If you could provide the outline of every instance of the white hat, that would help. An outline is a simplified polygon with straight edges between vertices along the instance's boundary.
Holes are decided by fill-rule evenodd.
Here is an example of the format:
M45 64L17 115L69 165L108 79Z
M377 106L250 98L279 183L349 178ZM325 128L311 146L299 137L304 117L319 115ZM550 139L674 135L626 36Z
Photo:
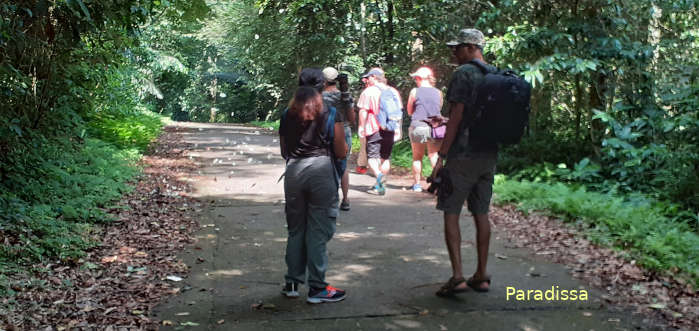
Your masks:
M335 81L335 80L339 74L337 70L335 68L331 67L327 67L323 69L322 72L326 81L330 82Z
M425 79L429 78L429 77L433 76L433 73L431 69L427 67L420 67L420 68L416 70L416 72L410 74L411 77L419 77Z

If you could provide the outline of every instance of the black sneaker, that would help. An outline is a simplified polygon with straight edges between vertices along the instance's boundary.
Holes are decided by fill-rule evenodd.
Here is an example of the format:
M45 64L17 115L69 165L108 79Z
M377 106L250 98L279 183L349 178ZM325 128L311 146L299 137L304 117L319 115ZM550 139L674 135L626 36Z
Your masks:
M281 291L282 295L283 295L289 298L298 298L300 295L298 291L298 283L287 283Z
M350 203L348 201L344 200L343 200L340 205L339 208L344 211L349 211L350 209Z
M318 289L311 288L308 295L307 302L312 304L328 302L337 302L342 300L346 298L346 292L328 285L324 288Z

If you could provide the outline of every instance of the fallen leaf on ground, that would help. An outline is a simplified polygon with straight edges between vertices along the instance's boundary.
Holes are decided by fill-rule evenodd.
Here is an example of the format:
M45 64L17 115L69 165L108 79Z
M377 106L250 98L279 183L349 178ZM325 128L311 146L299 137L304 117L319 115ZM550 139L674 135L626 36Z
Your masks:
M169 275L165 278L168 280L176 282L179 282L183 280L184 279L178 276L173 275Z

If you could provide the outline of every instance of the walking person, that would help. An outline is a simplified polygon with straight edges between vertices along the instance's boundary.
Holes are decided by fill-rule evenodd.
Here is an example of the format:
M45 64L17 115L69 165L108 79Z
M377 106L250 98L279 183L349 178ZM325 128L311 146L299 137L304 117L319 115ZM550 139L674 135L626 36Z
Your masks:
M349 159L352 143L352 135L350 123L355 121L355 113L353 105L353 100L349 92L349 87L347 79L347 75L340 75L336 69L332 67L326 67L323 71L325 82L325 86L322 93L323 99L325 104L336 108L338 118L342 121L344 130L345 140L348 147L348 152L345 159ZM340 209L346 211L350 210L350 201L348 196L349 182L349 170L347 166L341 178L340 186L342 193L342 199L340 205Z
M393 148L395 136L395 132L384 129L380 127L378 119L382 92L386 90L390 91L396 99L397 103L396 107L402 108L399 93L393 88L387 85L383 70L379 68L373 68L364 75L366 87L361 94L357 103L357 107L359 110L359 124L358 133L360 137L366 137L367 145L366 149L368 158L368 163L369 167L376 176L376 184L367 192L372 194L383 195L386 193L384 183L390 171L390 156Z
M416 192L422 192L421 180L422 168L422 162L426 148L431 166L434 168L438 158L438 154L441 144L441 139L434 139L432 136L432 127L426 121L431 117L441 116L441 111L443 99L441 91L434 87L435 82L435 78L431 69L427 67L422 67L409 75L415 80L416 87L411 90L409 96L406 107L407 112L411 119L409 130L409 135L413 158L412 166L413 176L413 184L411 189Z
M445 137L440 148L432 176L440 176L442 181L451 181L452 194L439 194L437 209L444 211L445 240L452 268L452 277L435 293L439 296L448 296L464 291L469 287L476 291L484 292L490 289L490 278L486 269L488 256L490 235L490 226L488 215L498 150L497 144L480 142L475 139L469 139L469 126L473 124L477 114L474 106L476 93L475 89L484 81L484 73L469 61L476 60L486 63L483 59L484 36L481 31L474 29L462 29L458 35L457 39L448 43L459 66L453 74L447 92L447 100L450 104L450 110ZM468 208L473 215L476 228L477 254L478 263L475 273L465 281L462 271L461 252L461 237L459 225L459 217L465 200L468 200ZM486 65L489 70L495 70L492 66Z
M318 90L317 81L322 81L322 73L318 68L304 72L300 76L300 84L308 83L317 87L302 86L297 89L281 122L279 130L281 152L287 163L284 179L285 207L288 234L285 259L287 267L282 295L292 298L299 297L298 285L305 283L307 274L309 287L307 302L312 303L334 302L342 300L346 297L346 292L331 286L324 280L328 264L327 243L332 237L335 231L338 212L338 183L333 157L343 159L347 152L342 123L335 121L330 133L328 123L331 110L324 106L321 94Z
M358 138L360 145L358 154L357 161L356 173L361 174L366 174L368 170L368 159L366 149L366 137L358 134ZM366 85L367 78L362 78L361 80L364 85ZM357 126L359 129L359 122L357 122Z

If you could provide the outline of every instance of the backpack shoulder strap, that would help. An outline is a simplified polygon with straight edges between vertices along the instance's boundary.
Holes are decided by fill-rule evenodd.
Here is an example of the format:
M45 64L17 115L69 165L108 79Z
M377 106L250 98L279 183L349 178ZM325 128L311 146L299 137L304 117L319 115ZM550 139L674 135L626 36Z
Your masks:
M481 71L484 75L490 72L490 71L486 64L480 60L478 59L474 59L468 62L468 63L473 65L480 69Z
M334 126L336 114L336 108L332 106L328 106L328 113L329 111L328 118L326 124L326 130L328 133L329 139L331 144L332 144L334 137Z

